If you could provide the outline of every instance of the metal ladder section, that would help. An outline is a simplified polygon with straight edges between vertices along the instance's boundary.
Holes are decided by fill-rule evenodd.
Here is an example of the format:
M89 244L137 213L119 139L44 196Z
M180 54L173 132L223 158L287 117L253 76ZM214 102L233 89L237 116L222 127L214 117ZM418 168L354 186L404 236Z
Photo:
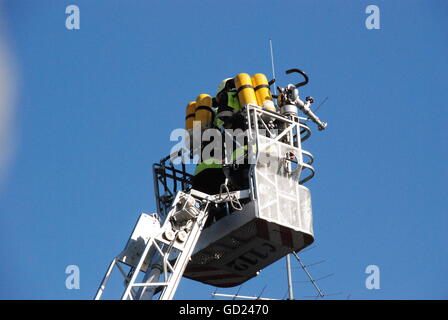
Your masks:
M95 296L95 300L101 299L107 283L116 266L125 279L125 289L121 300L148 300L153 298L155 294L160 293L158 300L169 300L173 298L205 223L207 218L210 201L205 194L193 190L188 193L179 191L174 199L172 208L161 227L156 214L150 215L142 214L124 251L112 261ZM140 272L146 272L142 282L136 282ZM127 275L120 263L132 267Z

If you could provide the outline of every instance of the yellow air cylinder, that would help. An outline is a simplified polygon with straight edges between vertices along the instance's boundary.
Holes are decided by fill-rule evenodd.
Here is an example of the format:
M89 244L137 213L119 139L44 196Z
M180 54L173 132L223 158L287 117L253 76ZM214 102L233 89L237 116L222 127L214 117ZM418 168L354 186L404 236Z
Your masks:
M212 120L213 112L212 108L213 104L211 95L205 94L201 94L197 97L196 101L195 116L195 121L200 121L201 123L201 128L203 129L210 128L212 125L213 118Z
M269 111L276 112L276 109L272 97L268 81L265 75L261 73L253 75L251 80L253 84L258 106L262 107L265 110Z
M185 127L186 130L190 130L193 129L193 121L195 120L196 102L197 101L193 101L188 103L186 108Z
M193 101L188 103L186 109L185 126L186 132L185 141L185 145L187 149L191 150L193 147L192 135L193 127L193 122L195 119L196 101Z
M243 106L249 104L253 104L257 105L257 99L254 90L253 86L252 81L249 75L245 73L239 73L235 78L235 85L237 89L239 101L241 106Z

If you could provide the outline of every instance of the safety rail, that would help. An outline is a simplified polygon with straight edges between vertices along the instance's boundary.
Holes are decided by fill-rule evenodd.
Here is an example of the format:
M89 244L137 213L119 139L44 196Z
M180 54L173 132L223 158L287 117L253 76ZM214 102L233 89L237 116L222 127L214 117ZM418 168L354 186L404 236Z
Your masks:
M296 116L287 116L265 110L256 105L249 104L246 107L248 128L250 137L256 140L256 135L261 135L270 138L299 149L302 155L302 160L300 164L302 171L301 177L305 171L306 173L299 180L299 184L304 184L315 176L315 170L312 164L315 161L313 155L309 152L302 149L301 144L311 136L311 129L306 124L302 123L308 119ZM272 122L277 122L277 128L284 126L279 133L274 132L265 121L264 118L270 118ZM266 135L262 134L261 129L265 130Z
M311 135L311 129L304 123L301 121L307 121L307 119L301 117L297 117L297 122L299 122L300 129L300 133L301 141L302 142L306 141Z
M179 165L180 169L176 168L172 161L174 158L182 155L183 150L181 150L176 154L170 155L160 160L160 163L153 163L153 169L154 191L156 199L157 211L162 219L166 219L165 218L171 209L171 205L177 192L187 190L191 188L191 180L193 176L186 171L186 166L183 162Z

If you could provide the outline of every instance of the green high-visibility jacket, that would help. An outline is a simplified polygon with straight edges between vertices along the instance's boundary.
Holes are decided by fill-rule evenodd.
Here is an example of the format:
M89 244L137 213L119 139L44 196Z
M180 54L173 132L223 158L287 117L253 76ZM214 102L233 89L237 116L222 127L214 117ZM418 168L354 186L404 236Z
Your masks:
M213 168L217 169L222 168L222 161L217 159L211 158L197 164L194 175L196 175L203 171L207 169Z
M231 92L227 92L227 105L237 111L241 110L241 107L239 101L237 92L233 92L233 91Z
M221 106L224 106L233 109L233 113L234 112L241 110L241 107L239 101L237 92L227 92L226 101L221 101ZM221 111L219 107L215 109L214 125L218 128L221 128L224 123L222 120L217 117L217 114Z

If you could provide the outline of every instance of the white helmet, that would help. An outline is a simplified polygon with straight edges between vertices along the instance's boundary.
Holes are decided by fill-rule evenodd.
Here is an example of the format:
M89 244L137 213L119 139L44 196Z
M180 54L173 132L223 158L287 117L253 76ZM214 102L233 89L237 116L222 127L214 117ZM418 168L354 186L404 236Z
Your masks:
M225 88L227 81L234 79L232 78L227 78L223 80L222 80L220 84L218 86L216 92L216 94L218 94Z

